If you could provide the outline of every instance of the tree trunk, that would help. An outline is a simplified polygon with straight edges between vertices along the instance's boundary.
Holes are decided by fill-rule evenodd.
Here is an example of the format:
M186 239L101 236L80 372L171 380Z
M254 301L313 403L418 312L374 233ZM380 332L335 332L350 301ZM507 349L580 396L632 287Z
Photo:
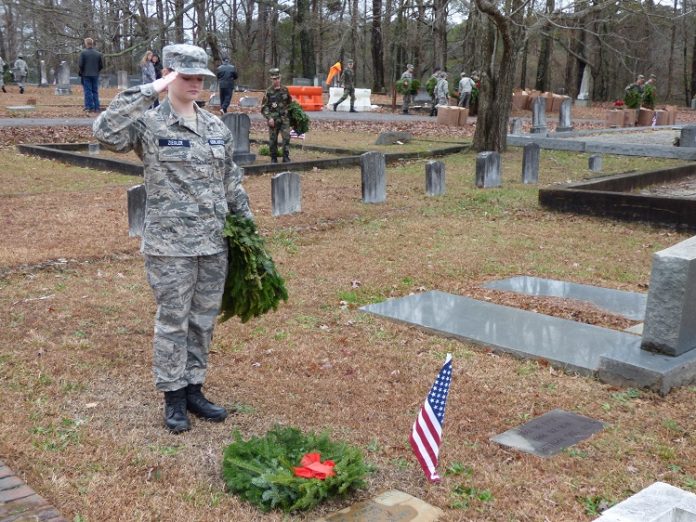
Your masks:
M550 63L553 43L551 36L552 25L547 23L543 26L540 50L538 58L537 72L535 85L535 89L544 92L548 91L550 86ZM546 5L546 13L548 17L553 13L555 6L554 0L547 0Z
M382 26L382 0L372 0L372 43L371 50L372 54L373 76L373 80L372 91L376 93L381 93L385 92L384 72Z
M434 0L433 5L433 65L440 68L445 69L447 64L447 54L448 50L447 41L447 10L448 0Z
M312 32L310 27L311 23L309 4L309 0L297 0L296 25L299 31L300 49L300 53L302 65L302 75L306 78L313 78L316 73L316 67Z
M495 60L497 44L487 46L491 52L489 64L481 76L481 86L479 94L479 109L476 128L473 143L473 148L478 151L505 151L509 116L511 111L516 59L515 53L519 43L519 30L522 20L520 5L522 0L511 0L509 10L512 15L505 15L492 3L488 0L475 0L478 8L489 17L495 25L500 38L495 37L495 42L499 40L503 47L499 62Z

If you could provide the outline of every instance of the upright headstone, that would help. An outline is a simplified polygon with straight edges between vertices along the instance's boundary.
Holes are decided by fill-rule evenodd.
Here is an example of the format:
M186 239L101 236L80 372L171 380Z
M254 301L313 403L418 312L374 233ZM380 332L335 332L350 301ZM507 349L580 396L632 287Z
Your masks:
M590 155L588 162L588 168L593 172L601 172L603 167L602 164L602 156L598 154Z
M426 194L430 196L439 196L445 194L445 164L441 161L431 161L426 162L425 168L426 178L425 184L426 186Z
M360 155L362 190L362 201L365 203L380 203L386 201L386 162L384 154L377 152L368 152Z
M146 200L147 198L144 184L139 184L128 189L127 196L128 214L129 232L129 236L141 236L143 231L145 216Z
M245 96L240 98L239 103L240 107L247 108L251 108L259 106L259 99L255 97L249 96Z
M47 73L46 68L46 63L44 59L40 60L40 76L39 87L48 87L49 84L48 81Z
M641 347L646 350L677 356L696 348L696 236L654 254L653 259Z
M118 70L117 73L117 85L119 90L123 90L128 88L129 87L129 83L128 72L124 70Z
M48 71L48 81L50 85L55 85L56 81L55 72L55 70L52 66Z
M513 118L511 119L510 128L510 134L513 135L521 135L522 133L522 119L517 117L518 118Z
M546 97L542 96L536 96L533 101L532 110L532 124L531 133L537 133L544 134L547 132L546 117Z
M583 70L583 73L579 93L576 102L578 106L590 106L590 92L592 80L591 74L590 67L586 65Z
M272 215L277 216L289 214L301 211L301 189L300 174L292 172L282 172L272 177L271 189L272 193Z
M681 147L696 147L696 125L685 125L681 131L679 145Z
M486 151L478 154L476 160L476 186L480 188L494 188L501 186L501 170L500 153L493 151Z
M571 114L572 106L572 100L567 97L561 101L559 113L559 121L558 125L556 129L557 132L569 132L573 130L572 118Z
M292 85L297 86L312 86L313 84L313 79L301 77L300 78L294 77L292 81Z
M69 65L66 61L62 61L59 66L56 74L57 86L55 90L55 95L68 95L72 94L70 83L70 72Z
M523 153L522 172L522 182L525 184L534 184L538 183L538 178L540 158L540 146L535 143L529 143L524 145Z
M228 113L223 115L221 119L233 134L234 146L233 160L239 165L245 165L253 163L256 159L256 155L250 152L250 138L249 140L251 122L248 115L241 113Z

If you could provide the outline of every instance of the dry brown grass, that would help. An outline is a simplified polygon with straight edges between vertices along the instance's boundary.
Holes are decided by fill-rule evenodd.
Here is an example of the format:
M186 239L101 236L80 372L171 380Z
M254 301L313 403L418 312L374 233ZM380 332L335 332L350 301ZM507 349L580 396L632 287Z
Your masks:
M438 199L424 196L423 161L406 162L388 169L388 201L380 205L361 204L358 169L302 172L303 213L272 219L269 176L252 177L245 181L259 225L288 285L291 299L276 312L242 325L234 319L217 327L206 389L222 404L239 407L239 413L222 425L195 422L192 431L175 437L161 427L161 397L152 387L150 347L154 307L135 239L126 237L125 192L132 179L67 166L63 172L51 162L4 154L17 170L2 169L3 238L0 248L0 375L3 414L0 426L0 458L67 516L90 521L131 520L284 521L282 513L263 514L225 493L220 474L221 453L236 428L245 436L262 434L277 422L310 430L330 429L334 436L361 446L376 469L365 492L289 519L308 520L389 488L399 488L446 510L446 521L589 521L584 505L598 497L618 501L657 480L696 490L695 387L679 389L664 398L648 392L633 393L529 361L522 361L361 313L360 304L428 289L505 299L479 288L484 281L522 273L631 290L645 290L653 252L687 237L649 226L545 212L536 204L536 188L519 184L520 153L516 149L504 155L505 189L484 191L473 189L473 154L446 157L448 194ZM471 475L447 475L441 485L427 486L406 442L410 426L447 351L454 353L454 377L446 416L442 469L458 464L472 467ZM488 438L557 407L606 421L607 429L554 458L540 459L492 444ZM541 178L544 184L586 175L587 156L543 152ZM452 509L459 484L491 491L492 501L472 500L468 508ZM674 162L605 157L605 168L613 172ZM557 314L573 313L573 303L521 301ZM623 326L586 310L579 314L589 321Z

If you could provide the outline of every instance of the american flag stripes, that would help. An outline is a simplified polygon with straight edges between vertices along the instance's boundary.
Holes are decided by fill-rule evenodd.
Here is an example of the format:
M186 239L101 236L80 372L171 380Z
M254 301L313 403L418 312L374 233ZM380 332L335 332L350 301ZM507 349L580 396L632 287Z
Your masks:
M441 480L437 472L439 450L442 440L442 430L444 419L445 409L452 373L452 354L447 354L446 360L441 369L414 424L409 440L411 446L428 480L432 482L437 482Z

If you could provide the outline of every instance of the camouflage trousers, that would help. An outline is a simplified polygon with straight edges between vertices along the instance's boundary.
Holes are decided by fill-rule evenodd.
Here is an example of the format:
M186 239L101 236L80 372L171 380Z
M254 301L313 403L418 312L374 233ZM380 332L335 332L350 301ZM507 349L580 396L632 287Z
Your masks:
M272 158L278 158L278 139L279 135L282 135L282 140L283 156L289 155L290 133L290 125L288 119L275 119L275 127L269 127L269 144L270 154Z
M355 94L355 88L353 87L346 87L342 96L336 103L336 105L338 105L343 102L343 101L349 97L350 97L350 107L352 108L354 107L355 99L356 99Z
M157 306L154 331L153 352L153 370L156 388L161 391L174 391L192 384L204 383L208 364L208 354L214 326L221 302L227 270L227 250L217 254L195 257L145 256L145 265L148 281L152 288Z
M409 109L410 104L412 101L413 95L411 94L405 94L404 96L403 94L402 108L402 112L406 113Z

